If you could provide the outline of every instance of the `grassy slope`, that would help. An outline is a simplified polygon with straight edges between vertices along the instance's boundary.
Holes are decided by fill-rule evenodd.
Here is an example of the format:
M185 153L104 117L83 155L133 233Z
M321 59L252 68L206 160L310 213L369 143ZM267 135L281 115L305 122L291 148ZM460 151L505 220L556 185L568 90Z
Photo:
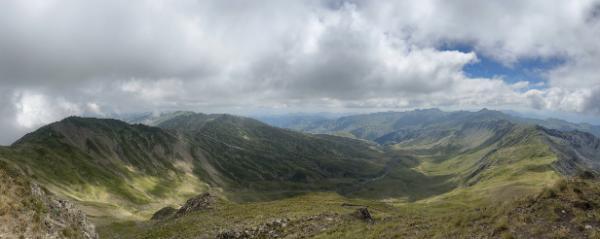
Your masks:
M500 135L467 130L478 137L471 137L468 142L453 139L438 141L428 146L417 149L408 144L394 146L395 164L403 164L399 167L390 166L387 172L380 177L361 183L352 191L344 193L351 198L328 193L316 194L312 193L294 198L261 203L229 204L217 210L163 223L148 223L118 224L103 228L103 232L112 231L136 238L169 238L173 236L213 236L224 229L238 226L250 228L277 218L292 218L292 226L283 233L292 237L301 233L318 238L460 238L467 236L503 237L544 234L543 228L555 222L544 222L527 228L529 221L538 219L534 215L552 213L552 206L545 201L534 211L519 214L519 224L510 224L513 214L528 200L539 200L534 195L547 194L548 188L560 181L562 177L555 169L558 158L546 142L548 136L541 128L509 124L502 128ZM355 209L341 206L342 202L369 206L378 221L375 225L369 225L347 216ZM318 233L312 233L311 224L302 218L315 217L318 222L320 215L328 215L334 223L323 221ZM568 228L582 227L588 222L580 218L576 225ZM600 192L596 182L590 182L589 186ZM584 235L595 235L593 230ZM546 233L553 235L554 231Z
M0 161L0 237L4 236L8 237L10 235L15 237L21 234L43 234L42 219L47 210L39 199L34 198L31 194L30 184L20 176L17 171L10 169L4 161Z
M149 213L165 204L174 204L197 193L208 189L207 185L201 182L198 178L185 168L189 157L178 152L180 146L170 142L175 136L144 126L134 126L112 120L69 118L57 124L47 126L25 137L9 148L0 151L0 155L21 167L38 182L44 185L55 194L77 201L94 220L101 223L105 219L110 221L117 219L139 219L147 217Z
M389 146L391 151L404 156L402 162L411 162L404 167L394 168L383 177L364 183L354 195L375 199L386 199L390 202L424 200L433 201L457 198L456 202L467 203L493 198L500 200L537 192L540 189L553 183L561 177L554 167L558 159L546 142L546 134L535 127L516 125L503 121L490 122L464 125L446 134L436 134L434 129L397 144Z
M67 208L57 202L42 188L31 183L20 171L9 164L4 158L0 157L0 238L95 238L96 235L93 227L88 224L86 218L79 215L75 208Z
M166 205L176 205L184 199L200 192L211 191L237 201L268 200L292 196L310 191L328 191L352 186L357 182L378 176L386 166L386 156L373 144L344 138L329 136L309 135L271 127L253 120L231 116L209 115L199 115L203 120L191 122L200 125L176 124L186 129L197 127L201 129L189 135L141 125L130 125L119 121L72 117L48 126L26 136L10 147L0 151L1 156L21 167L32 177L56 194L79 202L90 216L98 223L114 220L138 220L147 218L157 209Z
M191 136L204 151L210 164L227 179L224 185L210 178L210 174L203 172L197 173L217 185L235 190L235 194L228 194L231 198L243 201L279 198L309 191L333 190L354 184L360 180L377 177L386 166L386 156L376 145L362 141L324 135L310 135L272 127L252 119L225 115L206 115L198 114L179 117L163 123L160 127L176 130Z
M492 197L497 200L503 200L534 192L544 187L552 184L562 176L554 170L553 164L558 160L556 155L552 153L548 145L544 144L544 135L533 127L524 127L516 126L500 140L491 145L473 150L468 153L453 156L446 160L436 163L432 159L424 157L424 163L419 166L419 170L428 175L453 175L452 181L462 186L452 192L430 200L442 200L451 197L458 197L462 203L468 203L482 198L486 196Z
M422 223L424 236L464 235L466 222L460 221L448 224L435 218L445 214L466 211L460 217L466 221L482 213L472 211L478 208L536 193L560 179L556 169L558 159L547 143L547 135L535 127L520 126L487 118L446 128L449 132L439 133L440 124L408 140L395 144L389 151L361 141L321 135L309 135L273 128L249 119L223 115L185 115L164 122L163 128L189 132L184 136L141 126L121 125L117 127L135 128L125 135L113 125L108 127L120 144L131 148L120 152L154 152L149 155L111 155L109 165L97 165L86 141L74 142L75 148L65 146L64 139L54 137L44 138L49 133L43 130L37 137L43 144L25 140L9 150L2 151L3 155L14 158L38 175L38 180L56 180L66 172L68 177L63 190L60 183L56 183L66 196L73 189L83 197L93 198L86 200L95 209L106 207L122 207L122 199L142 206L154 201L156 206L144 207L144 216L159 205L177 204L184 194L174 197L167 192L181 192L183 181L176 181L181 175L196 176L212 185L226 188L225 195L238 201L274 199L317 191L334 191L348 197L383 200L378 202L346 198L329 193L309 194L295 198L258 203L224 203L222 208L211 214L188 218L156 227L146 223L116 224L103 229L131 235L147 232L151 236L214 234L218 225L229 227L232 218L239 218L239 225L251 226L273 217L296 217L299 225L304 223L304 216L332 213L347 215L352 209L333 206L346 201L386 208L378 217L383 223L373 227L344 216L335 216L333 220L345 222L325 229L323 236L349 236L364 229L372 237L390 237L410 227L410 220ZM163 144L179 137L185 137L189 143L203 150L197 152L176 150L177 146ZM442 223L441 231L431 229L430 221ZM200 222L212 225L201 229L188 225ZM141 208L124 204L129 214ZM194 171L177 170L177 163L188 163L183 167ZM203 160L172 160L184 158L198 159L197 153L204 155ZM118 195L119 199L102 196L107 194ZM77 184L78 180L89 183L82 187ZM494 226L486 222L485 231ZM175 173L164 173L163 169L170 169ZM168 195L165 200L160 200L161 195ZM90 184L93 190L85 191ZM109 185L106 189L97 185ZM128 142L143 142L132 145ZM119 179L115 181L115 171Z
M242 230L260 226L272 221L283 218L289 219L289 225L279 232L282 238L310 237L319 238L515 238L597 238L600 234L600 183L596 180L569 179L561 180L539 192L521 198L506 200L499 202L482 202L466 204L459 204L449 201L406 203L393 205L381 202L345 198L338 195L327 193L314 193L287 199L268 202L239 204L229 203L220 204L215 210L195 213L179 219L160 222L144 222L116 224L100 229L101 234L107 238L213 238L220 232L236 228ZM350 216L357 207L341 206L345 203L368 207L375 219L375 224L366 223Z

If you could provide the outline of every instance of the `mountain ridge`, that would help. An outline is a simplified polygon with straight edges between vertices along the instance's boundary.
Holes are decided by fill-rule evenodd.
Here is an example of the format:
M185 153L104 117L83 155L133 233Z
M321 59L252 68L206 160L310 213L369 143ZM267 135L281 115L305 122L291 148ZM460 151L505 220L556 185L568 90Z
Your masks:
M57 195L75 201L101 228L114 221L146 220L156 211L167 206L175 208L191 196L207 192L232 204L283 200L318 193L334 193L348 199L373 200L416 205L446 202L474 203L496 202L533 194L561 179L587 172L598 174L600 167L600 141L594 134L578 131L563 131L515 121L500 112L485 110L474 112L445 112L438 110L424 110L406 113L388 112L357 117L348 116L337 124L326 125L335 130L318 133L305 133L274 127L254 119L226 114L210 114L179 112L174 115L162 115L156 126L126 123L121 120L71 117L43 127L23 137L9 147L0 148L0 156Z
M545 120L535 119L507 114L500 111L490 110L485 108L478 111L452 111L448 112L435 108L410 111L392 111L350 115L331 119L320 118L317 120L312 120L313 116L304 118L302 115L290 118L286 121L276 123L275 125L306 132L319 133L350 133L352 137L366 138L359 133L367 126L359 121L371 118L370 123L375 123L383 124L387 132L393 131L394 126L415 123L410 121L411 116L420 123L425 123L433 117L439 119L446 117L461 117L477 115L484 117L490 117L498 119L505 119L517 123L533 125L540 125L548 128L557 129L565 131L572 130L578 130L592 133L598 137L600 134L600 126L597 126L585 123L576 124L563 120L550 118ZM343 128L348 126L356 127L356 129ZM339 134L347 136L349 134ZM267 119L269 117L262 117Z

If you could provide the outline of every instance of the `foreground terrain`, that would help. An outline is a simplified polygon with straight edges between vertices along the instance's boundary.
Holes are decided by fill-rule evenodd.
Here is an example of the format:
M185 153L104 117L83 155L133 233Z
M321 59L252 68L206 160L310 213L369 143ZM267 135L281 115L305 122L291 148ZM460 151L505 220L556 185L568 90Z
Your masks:
M0 162L20 172L18 178L32 183L60 200L73 203L95 224L102 238L291 238L306 237L329 238L463 238L558 237L593 238L597 236L600 191L596 178L600 169L600 144L595 126L571 124L567 122L539 121L512 117L497 111L447 112L436 110L421 110L408 112L391 112L343 117L335 120L296 120L284 125L295 130L274 127L250 118L227 115L181 112L130 119L128 123L119 120L70 117L42 128L25 136L9 147L0 147ZM4 216L22 209L5 207ZM93 238L92 234L74 233L85 238ZM60 237L75 237L64 233Z
M396 204L366 200L350 199L329 193L316 193L270 202L238 204L227 202L217 202L209 209L203 208L184 216L141 222L120 223L102 227L100 231L105 238L304 238L308 237L323 238L598 238L600 234L600 185L597 180L576 178L578 179L561 180L554 185L529 196L508 200L503 202L467 204L457 201L446 201ZM373 218L372 222L356 214L359 208L367 208Z
M98 238L93 224L89 222L85 214L79 210L71 203L67 201L58 199L53 196L43 188L25 178L21 171L0 160L0 238L87 238L91 239Z

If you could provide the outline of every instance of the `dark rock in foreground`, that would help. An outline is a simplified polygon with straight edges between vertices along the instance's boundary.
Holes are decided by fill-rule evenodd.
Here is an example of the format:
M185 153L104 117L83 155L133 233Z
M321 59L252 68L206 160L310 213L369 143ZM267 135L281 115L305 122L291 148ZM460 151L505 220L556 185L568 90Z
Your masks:
M162 220L167 219L175 215L178 210L172 207L168 206L167 206L154 213L152 217L151 216L151 220Z
M182 216L191 213L191 212L208 210L213 209L216 201L214 196L213 196L208 193L204 193L187 200L185 204L178 210L177 211L175 215L178 216Z
M366 207L362 208L360 208L356 210L353 214L353 216L357 218L366 222L373 223L374 221L373 217L372 216Z

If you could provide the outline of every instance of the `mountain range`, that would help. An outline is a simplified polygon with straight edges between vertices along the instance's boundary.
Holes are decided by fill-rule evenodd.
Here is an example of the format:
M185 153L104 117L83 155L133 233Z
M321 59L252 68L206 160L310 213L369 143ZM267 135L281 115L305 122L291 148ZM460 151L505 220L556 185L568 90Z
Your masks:
M10 146L0 148L0 161L21 173L17 177L42 187L53 197L71 201L97 226L100 236L119 238L153 238L224 237L223 227L234 231L264 225L270 219L283 217L294 225L280 231L282 237L314 236L319 237L397 237L408 222L424 222L443 213L457 213L467 218L473 215L461 212L490 207L503 202L515 202L510 209L493 207L495 214L471 220L482 223L482 231L470 231L465 228L473 225L460 223L444 230L424 230L419 238L473 235L488 235L495 237L512 233L531 233L508 227L498 232L496 223L506 210L511 212L522 203L513 201L544 193L556 184L581 175L592 178L600 172L600 127L555 120L537 120L518 117L491 110L446 112L435 109L401 112L387 112L339 117L298 116L260 121L250 118L224 114L207 114L188 112L142 115L122 120L72 117L47 125L23 137ZM146 222L155 212L167 206L175 208L201 192L216 198L213 209L159 222ZM361 234L356 231L364 225L343 216L353 210L355 204L374 210L376 224L383 235L371 231ZM194 228L197 223L208 223L202 229ZM577 223L594 227L587 219ZM92 235L75 229L76 235ZM600 218L596 210L591 219ZM590 236L593 230L581 236Z

